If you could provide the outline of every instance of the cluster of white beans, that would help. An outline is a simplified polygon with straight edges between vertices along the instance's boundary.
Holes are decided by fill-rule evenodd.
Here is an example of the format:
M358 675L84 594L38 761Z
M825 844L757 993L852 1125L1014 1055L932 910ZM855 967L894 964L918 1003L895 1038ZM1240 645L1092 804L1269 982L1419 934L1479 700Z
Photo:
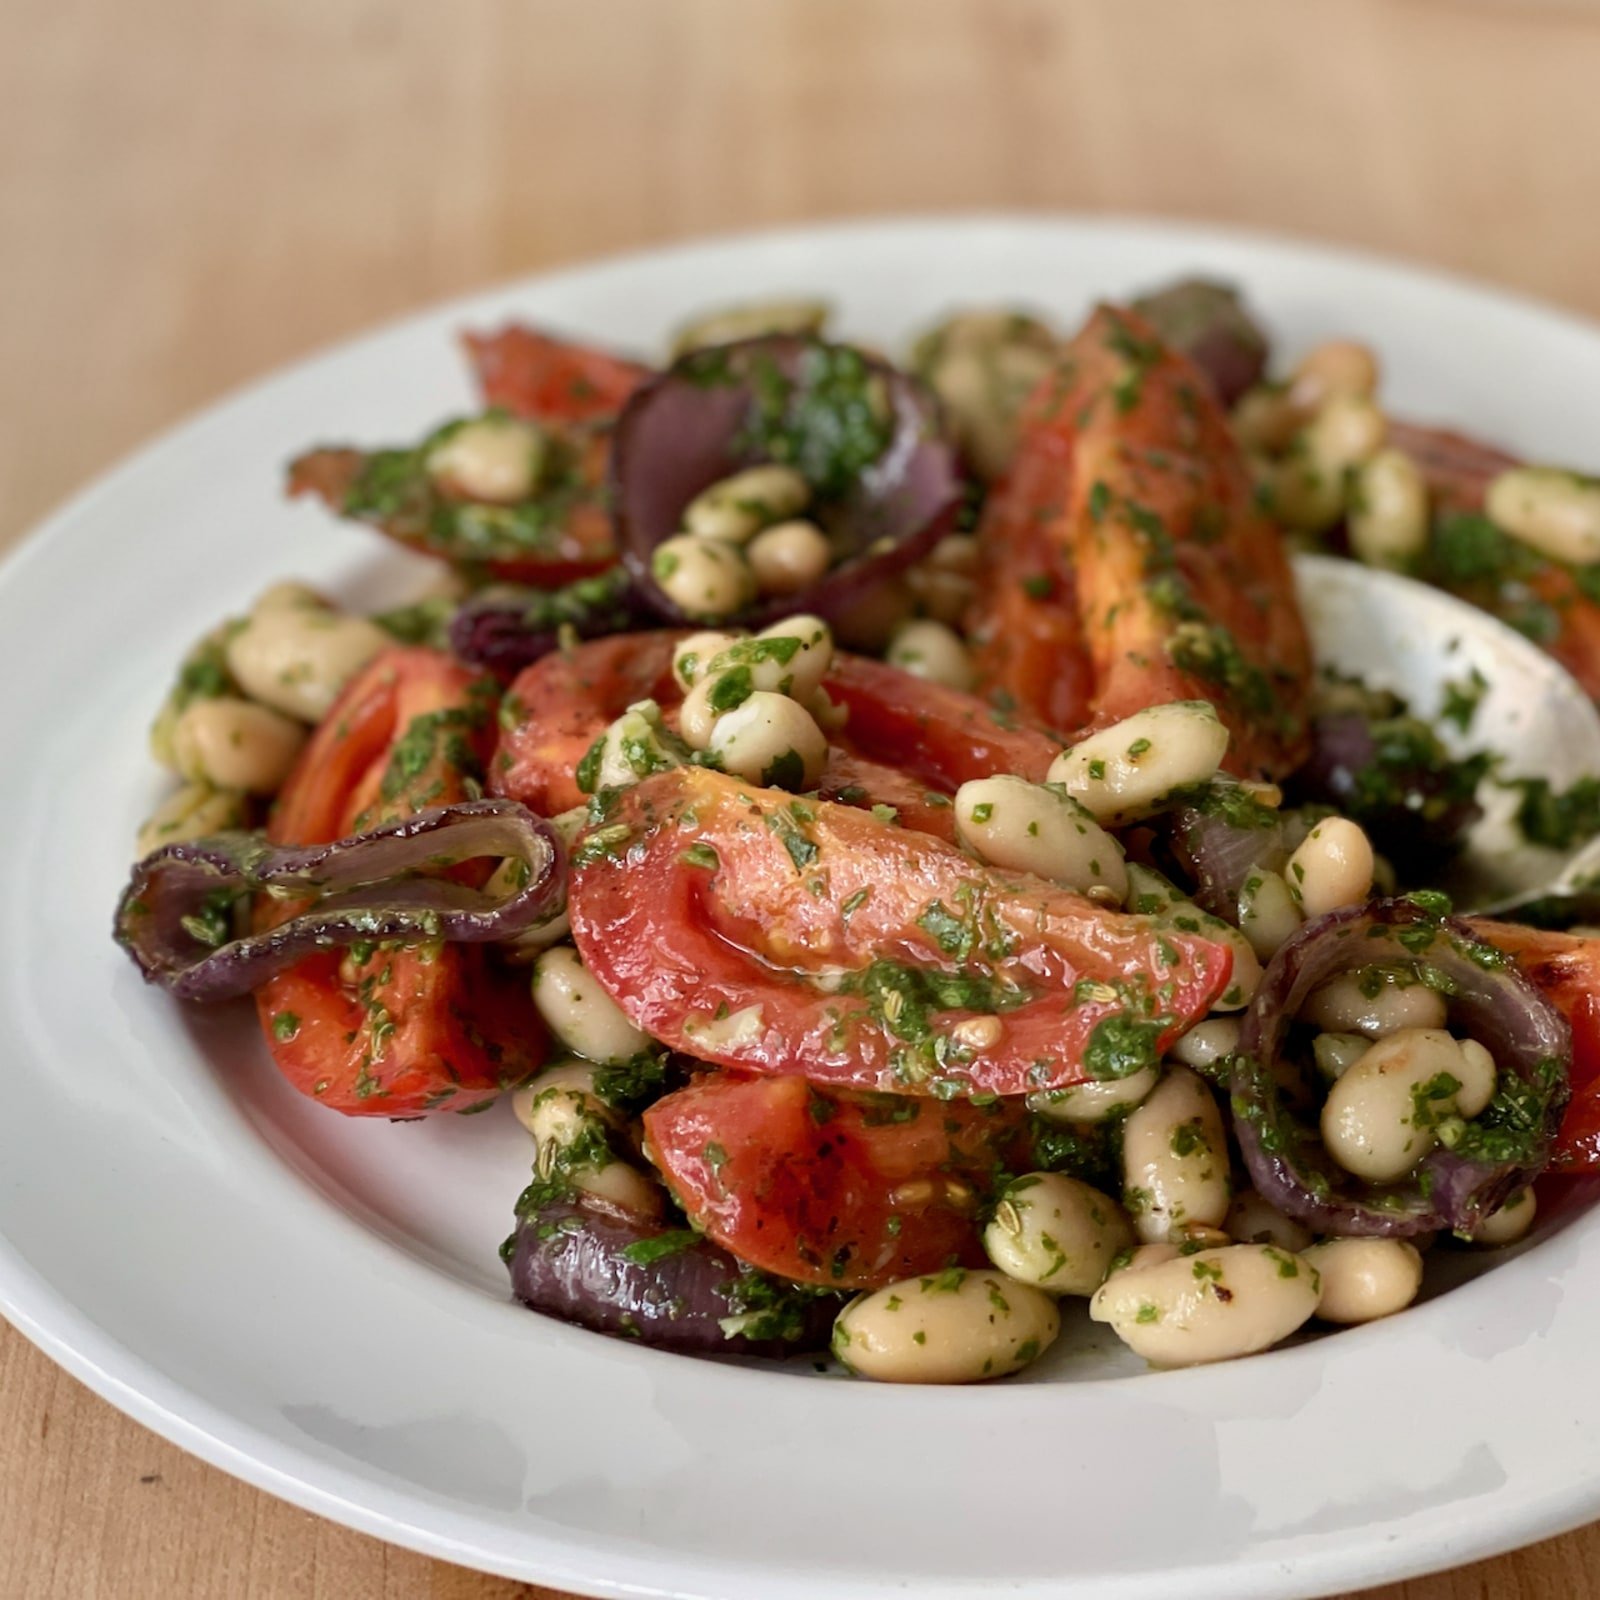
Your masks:
M723 307L701 314L683 325L671 340L671 356L676 358L693 351L741 340L770 335L821 335L830 316L827 302L806 298L755 301Z
M1405 568L1424 552L1429 536L1430 504L1424 473L1411 457L1386 442L1387 423L1376 399L1380 375L1377 359L1368 346L1349 341L1329 341L1308 350L1284 385L1260 385L1242 397L1234 413L1234 427L1270 493L1275 512L1292 527L1321 532L1345 518L1352 554L1369 565ZM1531 466L1506 469L1488 484L1485 513L1502 531L1548 558L1580 566L1600 561L1600 479L1553 467Z
M559 1170L575 1187L646 1219L658 1219L664 1211L661 1187L636 1160L618 1152L628 1148L629 1132L625 1119L596 1092L596 1075L602 1068L622 1063L649 1047L649 1038L634 1026L584 966L574 946L561 944L542 952L534 966L531 991L536 1008L556 1040L571 1055L546 1068L512 1095L514 1112L535 1141L535 1172L546 1179Z
M792 594L816 584L833 562L831 542L820 527L800 515L809 505L813 494L805 476L789 466L769 464L748 468L708 487L685 507L682 532L662 542L652 555L652 572L663 593L692 619L714 622L734 615L759 597Z
M540 481L548 455L547 436L532 422L499 414L492 414L460 423L430 451L426 464L430 477L442 490L467 500L507 504L529 499Z
M305 742L307 727L321 720L346 682L389 643L387 634L367 619L342 613L305 585L284 582L263 593L245 620L227 624L201 643L191 657L203 656L216 666L225 692L169 699L152 727L151 744L156 758L184 781L145 823L137 839L140 856L163 845L244 824L249 797L270 797L281 787Z
M856 1298L837 1319L834 1352L856 1374L894 1382L972 1382L1023 1368L1059 1335L1063 1299L1085 1298L1089 1314L1152 1364L1178 1367L1264 1351L1313 1320L1349 1325L1397 1313L1414 1300L1422 1280L1422 1252L1405 1240L1316 1236L1234 1179L1223 1106L1207 1078L1239 1044L1238 1017L1274 951L1305 919L1370 897L1375 859L1361 829L1339 817L1315 823L1277 871L1252 871L1240 893L1239 928L1205 914L1160 874L1127 859L1111 829L1151 816L1191 787L1214 780L1229 737L1208 704L1183 703L1151 708L1082 741L1059 757L1044 785L1003 774L963 784L954 801L959 840L979 858L1231 943L1236 977L1214 1012L1174 1043L1166 1061L1120 1079L1088 1082L1029 1096L1030 1109L1072 1129L1120 1123L1120 1184L1114 1195L1064 1173L1034 1172L1009 1184L982 1236L992 1270L949 1271L900 1282ZM1317 1030L1312 1057L1328 1088L1320 1123L1329 1155L1357 1179L1393 1183L1486 1107L1495 1090L1495 1062L1481 1044L1446 1032L1446 1001L1408 966L1338 976L1310 995L1300 1019ZM1482 1226L1473 1243L1499 1246L1524 1236L1534 1217L1532 1192L1519 1192ZM1257 799L1274 804L1278 796L1263 785Z

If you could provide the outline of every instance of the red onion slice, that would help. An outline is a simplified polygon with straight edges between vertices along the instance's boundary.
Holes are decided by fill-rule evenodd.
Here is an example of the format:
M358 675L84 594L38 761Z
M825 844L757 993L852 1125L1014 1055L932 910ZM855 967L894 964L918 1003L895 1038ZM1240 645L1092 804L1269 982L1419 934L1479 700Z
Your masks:
M645 603L667 621L695 623L663 593L652 572L652 554L658 545L681 531L681 517L689 502L709 486L749 466L776 459L761 421L781 413L784 434L797 450L784 458L811 477L842 558L810 589L758 602L727 621L758 625L804 611L833 618L872 585L917 561L947 531L959 503L961 484L955 449L944 435L937 401L921 383L882 361L844 346L804 337L768 336L692 352L637 390L616 421L611 462L611 486L618 547ZM830 409L829 389L842 371L863 391L869 386L887 397L886 442L871 461L856 464L847 483L807 468L838 446L841 460L850 459L848 403Z
M118 904L113 933L149 982L159 983L180 1000L215 1001L243 995L311 953L370 940L494 942L513 938L556 915L564 901L563 851L550 825L513 800L483 799L425 810L349 838L308 847L274 847L254 833L229 833L165 846L138 863ZM421 875L482 857L519 859L528 867L525 885L503 897L447 878ZM311 908L267 931L232 938L233 907L255 893L316 900Z
M1306 925L1275 955L1247 1012L1230 1079L1234 1128L1254 1187L1268 1202L1321 1233L1403 1237L1446 1228L1468 1235L1508 1197L1545 1167L1567 1098L1572 1032L1559 1011L1524 979L1509 958L1482 941L1459 919L1441 916L1409 897L1339 910ZM1495 1098L1454 1147L1433 1149L1405 1183L1379 1187L1365 1185L1336 1166L1312 1130L1291 1113L1272 1074L1297 1013L1312 991L1335 975L1368 966L1408 962L1424 963L1454 988L1449 1000L1451 1027L1478 1040L1493 1054L1500 1077Z

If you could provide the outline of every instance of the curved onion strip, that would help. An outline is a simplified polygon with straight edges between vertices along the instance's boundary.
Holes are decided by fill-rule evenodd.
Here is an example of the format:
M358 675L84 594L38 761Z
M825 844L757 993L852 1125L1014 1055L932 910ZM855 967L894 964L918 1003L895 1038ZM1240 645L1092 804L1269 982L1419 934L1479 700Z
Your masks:
M521 593L493 592L469 599L456 612L449 626L450 647L457 657L507 679L557 648L568 634L587 640L638 628L647 614L639 604L627 572L618 566L594 576L583 578L551 591L528 590Z
M1572 1034L1562 1015L1521 976L1508 958L1476 937L1467 923L1433 914L1413 899L1400 898L1339 910L1304 926L1275 956L1244 1019L1239 1054L1233 1058L1230 1083L1235 1131L1254 1187L1268 1202L1319 1232L1403 1237L1444 1228L1469 1234L1514 1191L1543 1169L1567 1099ZM1494 1056L1500 1080L1495 1099L1452 1148L1438 1147L1424 1158L1407 1182L1377 1187L1363 1184L1336 1166L1311 1130L1295 1118L1286 1105L1273 1072L1297 1012L1314 989L1341 972L1408 961L1426 965L1435 981L1449 987L1452 1026L1483 1043Z
M235 832L165 846L138 863L118 904L113 934L146 976L182 1000L215 1001L247 993L308 954L365 940L491 942L512 939L562 910L565 886L561 846L550 826L513 800L482 799L428 809L349 838L308 847L273 847L255 833ZM519 859L529 868L524 886L501 897L443 877L418 875L484 857ZM244 897L259 893L316 903L268 931L232 938L233 909Z
M683 511L700 492L741 469L773 458L760 445L752 422L781 392L787 418L811 416L815 426L793 423L795 435L834 442L852 427L846 400L818 400L841 362L849 363L860 395L876 389L891 407L887 444L827 509L833 543L843 557L811 588L757 602L729 620L758 625L805 611L832 619L878 582L920 559L947 530L962 493L955 449L944 436L937 400L919 382L873 356L806 337L768 336L692 352L637 390L618 418L613 439L611 482L619 552L646 604L667 621L694 622L663 593L652 572L652 553L662 541L680 532Z

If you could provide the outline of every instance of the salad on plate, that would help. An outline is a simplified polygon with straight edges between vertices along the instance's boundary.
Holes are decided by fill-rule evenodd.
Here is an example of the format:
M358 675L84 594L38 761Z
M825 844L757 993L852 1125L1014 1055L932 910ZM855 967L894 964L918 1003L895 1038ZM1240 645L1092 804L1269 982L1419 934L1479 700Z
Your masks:
M395 1120L480 1112L507 1095L533 1144L503 1252L513 1295L538 1312L677 1352L825 1356L866 1379L960 1383L1018 1372L1085 1316L1159 1368L1247 1356L1297 1334L1401 1313L1439 1259L1525 1239L1545 1193L1600 1166L1600 950L1583 884L1482 915L1447 892L1493 793L1531 845L1569 851L1600 830L1600 772L1563 789L1467 742L1487 682L1464 675L1431 723L1379 682L1318 668L1293 578L1295 552L1332 554L1442 588L1533 640L1600 701L1600 482L1384 413L1375 352L1335 338L1274 375L1266 335L1233 289L1193 279L1093 312L1074 333L1017 309L961 310L928 331L901 360L827 332L828 307L810 299L726 308L682 327L659 368L518 324L465 338L484 408L393 447L314 447L289 466L288 488L437 561L438 580L407 607L364 616L295 581L278 584L191 647L152 726L152 750L180 784L143 827L114 934L148 979L189 1003L253 996L267 1050L288 1082L335 1113Z

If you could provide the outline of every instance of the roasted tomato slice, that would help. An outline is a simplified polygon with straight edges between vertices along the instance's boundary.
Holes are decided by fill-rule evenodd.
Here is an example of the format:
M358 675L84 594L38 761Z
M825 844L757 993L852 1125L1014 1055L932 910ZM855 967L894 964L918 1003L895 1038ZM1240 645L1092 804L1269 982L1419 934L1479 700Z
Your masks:
M949 844L847 807L746 786L705 769L684 768L657 775L618 795L607 820L591 829L574 852L569 908L583 962L637 1025L668 1045L725 1066L858 1088L926 1094L1014 1093L1136 1071L1207 1010L1230 976L1231 952L1196 935L1157 930L1144 919L1107 912L1042 880L983 867Z
M1514 958L1527 979L1558 1007L1571 1023L1573 1034L1573 1059L1570 1071L1571 1096L1553 1152L1550 1169L1555 1172L1600 1172L1600 940L1480 919L1474 925L1481 936Z
M839 1288L870 1288L951 1265L983 1264L975 1216L1000 1175L1026 1164L1025 1114L1019 1102L996 1101L984 1107L901 1096L830 1091L796 1078L756 1078L714 1072L659 1100L644 1114L647 1146L665 1181L696 1227L752 1265L787 1278Z
M983 532L990 563L974 615L980 675L987 688L1050 723L1076 701L1085 726L1105 725L1153 704L1188 699L1210 699L1233 733L1227 764L1241 774L1283 776L1306 755L1310 652L1280 534L1256 506L1252 485L1224 415L1199 373L1132 313L1102 306L1072 343L1060 368L1029 400L1016 467L987 510ZM1058 669L1039 645L1042 623L1053 611L1058 625L1043 634L1063 649Z
M466 333L462 339L486 403L536 421L578 423L604 421L614 417L638 385L650 375L650 369L603 350L563 340L524 325L510 324L491 334Z
M414 1117L441 1110L469 1110L526 1077L544 1058L544 1034L523 978L499 970L479 946L382 944L313 956L264 984L255 997L266 1040L281 1071L299 1090L346 1114ZM388 818L463 799L477 790L493 735L493 685L441 654L424 649L396 649L382 654L348 686L309 741L271 816L268 833L276 843L318 843L348 835ZM265 898L256 909L257 926L268 926L294 911L290 904Z

